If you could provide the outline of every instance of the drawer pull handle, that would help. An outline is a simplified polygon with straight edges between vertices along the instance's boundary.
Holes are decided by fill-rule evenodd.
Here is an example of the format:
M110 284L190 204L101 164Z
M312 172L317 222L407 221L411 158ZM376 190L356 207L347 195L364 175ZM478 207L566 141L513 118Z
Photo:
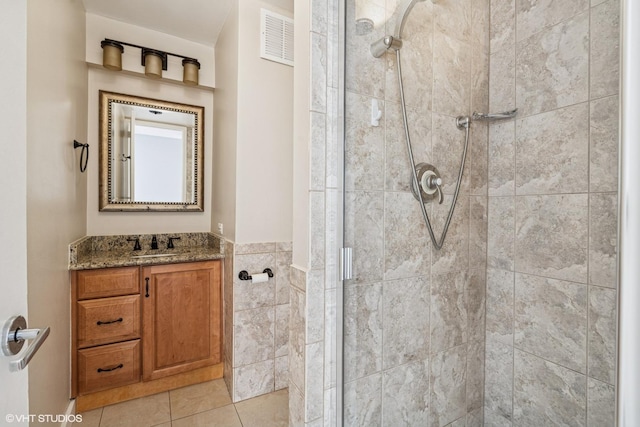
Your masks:
M125 366L122 364L117 365L117 366L109 368L98 368L97 371L98 373L115 371L115 370L123 368Z
M148 298L149 296L149 278L147 278L149 277L145 278L146 284L146 292L145 297Z
M97 324L98 326L111 324L121 322L123 322L123 318L117 318L119 319L108 321L97 321Z

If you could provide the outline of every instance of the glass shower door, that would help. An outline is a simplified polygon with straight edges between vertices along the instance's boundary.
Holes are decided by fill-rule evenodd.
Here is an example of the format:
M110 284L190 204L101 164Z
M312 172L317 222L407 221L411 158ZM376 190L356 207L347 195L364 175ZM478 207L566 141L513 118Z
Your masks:
M454 197L465 140L465 130L456 127L456 117L488 109L488 33L488 2L473 2L471 9L458 2L440 5L427 1L406 1L346 0L344 212L344 245L353 249L353 276L343 284L343 426L419 426L482 422L484 362L484 296L486 263L487 153L487 126L481 123L471 128L471 143L452 220L442 250L434 249L418 202L411 189L412 173L407 144L406 120L415 162L434 166L442 180L442 205L435 193L424 205L437 239L441 235ZM372 55L370 46L389 35L401 40L401 61L404 91L404 110L400 94L396 51L397 43L379 57Z

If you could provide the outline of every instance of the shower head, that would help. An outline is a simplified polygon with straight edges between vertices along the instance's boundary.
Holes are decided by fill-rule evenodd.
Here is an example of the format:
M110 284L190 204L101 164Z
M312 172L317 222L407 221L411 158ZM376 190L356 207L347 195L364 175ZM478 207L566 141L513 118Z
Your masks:
M356 27L356 34L359 35L363 35L371 33L374 27L374 23L371 19L365 18L361 18L356 20L355 29Z

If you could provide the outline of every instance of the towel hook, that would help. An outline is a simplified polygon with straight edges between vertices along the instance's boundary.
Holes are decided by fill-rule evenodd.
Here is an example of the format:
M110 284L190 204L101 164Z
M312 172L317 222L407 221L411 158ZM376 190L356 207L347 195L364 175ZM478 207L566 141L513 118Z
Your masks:
M81 172L85 172L88 163L89 153L89 144L87 143L83 144L75 140L74 139L74 144L73 148L76 149L80 147L82 147L82 149L80 159L80 164L79 164ZM85 155L86 152L86 157Z

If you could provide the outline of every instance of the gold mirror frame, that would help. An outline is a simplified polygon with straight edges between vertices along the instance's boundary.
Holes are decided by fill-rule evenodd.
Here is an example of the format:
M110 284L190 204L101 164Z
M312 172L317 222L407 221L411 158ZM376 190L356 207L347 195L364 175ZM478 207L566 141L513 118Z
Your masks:
M204 107L147 98L105 91L100 91L99 124L99 210L127 212L132 211L151 211L203 212L204 162ZM112 129L112 107L114 102L126 105L138 106L158 110L164 110L194 115L194 166L192 182L193 188L193 202L137 202L117 200L113 195L111 158L113 154L111 141Z

